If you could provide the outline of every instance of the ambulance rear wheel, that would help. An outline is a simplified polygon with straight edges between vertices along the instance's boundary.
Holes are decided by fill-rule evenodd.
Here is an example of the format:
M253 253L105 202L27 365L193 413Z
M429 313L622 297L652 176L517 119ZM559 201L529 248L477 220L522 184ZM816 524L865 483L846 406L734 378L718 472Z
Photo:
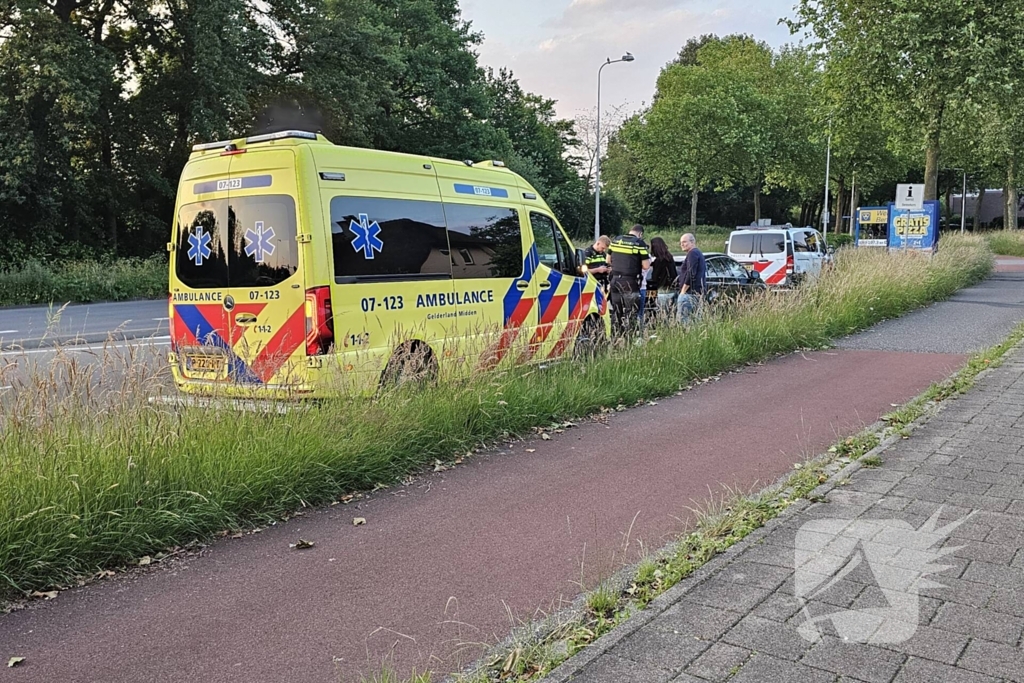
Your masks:
M436 381L438 374L438 362L429 345L418 341L411 341L403 344L395 350L382 375L381 388L391 388L409 384L421 384Z
M575 342L573 354L575 358L585 360L593 358L607 346L607 340L603 320L596 316L590 316L583 322Z

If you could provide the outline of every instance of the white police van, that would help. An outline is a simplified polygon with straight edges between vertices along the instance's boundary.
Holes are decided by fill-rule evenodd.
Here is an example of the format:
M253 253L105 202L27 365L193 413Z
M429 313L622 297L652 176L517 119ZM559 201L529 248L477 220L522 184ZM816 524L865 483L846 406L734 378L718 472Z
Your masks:
M741 227L731 233L727 244L727 254L749 270L759 272L762 281L769 286L778 287L794 286L804 279L817 276L830 258L827 245L820 232L810 227L795 228L788 224L783 226Z

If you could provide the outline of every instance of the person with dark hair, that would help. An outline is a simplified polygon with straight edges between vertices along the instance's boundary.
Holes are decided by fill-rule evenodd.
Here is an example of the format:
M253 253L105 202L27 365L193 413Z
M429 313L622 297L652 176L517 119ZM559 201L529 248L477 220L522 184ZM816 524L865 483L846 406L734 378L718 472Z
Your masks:
M608 262L611 267L610 298L612 309L612 319L614 332L620 336L632 333L638 328L639 318L641 279L650 266L650 259L647 245L642 239L644 228L640 225L634 225L627 234L614 239L609 246Z
M650 247L651 256L653 257L647 289L647 311L658 311L660 315L665 316L667 311L671 311L676 298L675 285L678 275L674 257L668 249L666 242L660 237L654 237L651 242Z

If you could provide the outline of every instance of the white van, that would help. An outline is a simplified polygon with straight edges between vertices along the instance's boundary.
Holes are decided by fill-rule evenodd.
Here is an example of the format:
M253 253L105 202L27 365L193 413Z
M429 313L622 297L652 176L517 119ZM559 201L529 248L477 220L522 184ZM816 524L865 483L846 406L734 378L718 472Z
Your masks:
M786 226L750 227L739 228L730 234L727 247L728 255L742 264L749 270L757 271L766 285L778 287L794 286L805 278L818 276L829 257L825 240L819 232L812 228L796 228Z

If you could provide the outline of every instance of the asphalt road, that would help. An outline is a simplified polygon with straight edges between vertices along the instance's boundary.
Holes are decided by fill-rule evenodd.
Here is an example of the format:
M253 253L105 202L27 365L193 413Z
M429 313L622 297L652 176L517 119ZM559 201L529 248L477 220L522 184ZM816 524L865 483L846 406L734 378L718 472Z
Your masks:
M647 549L658 547L693 521L690 507L727 485L745 490L773 481L844 434L854 432L951 373L966 357L961 353L841 349L790 355L664 400L540 440L475 457L455 470L424 475L405 487L378 492L361 503L318 510L255 535L216 543L200 556L59 594L58 598L0 618L0 660L26 656L24 664L5 673L11 681L219 681L350 681L389 658L403 674L414 668L446 672L466 664L513 625L556 608ZM1017 289L1007 285L985 305L1000 314L973 320L974 334L983 341L1022 317L1014 303ZM918 318L934 342L949 333L947 348L964 348L960 333L964 302L952 301L930 309L945 325ZM901 328L873 337L879 346L902 344L915 331ZM310 551L288 549L300 536L317 543ZM352 526L353 517L366 517L366 526Z
M950 353L971 353L983 350L1002 341L1018 322L1024 320L1024 269L1022 260L1002 258L997 273L981 284L961 291L948 300L913 312L900 318L884 322L863 332L838 341L837 347L847 349Z
M168 331L168 305L166 300L147 300L143 301L67 305L63 307L39 306L11 308L0 308L0 351L43 348L58 345L101 343L110 340L124 340L167 337Z

